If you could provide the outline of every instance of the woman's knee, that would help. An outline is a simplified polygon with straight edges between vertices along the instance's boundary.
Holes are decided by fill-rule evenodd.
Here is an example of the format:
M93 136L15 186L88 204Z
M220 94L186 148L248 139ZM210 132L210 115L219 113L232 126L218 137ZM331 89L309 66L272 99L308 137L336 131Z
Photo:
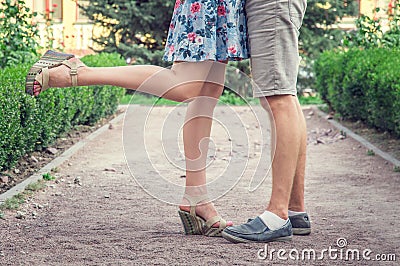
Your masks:
M206 96L218 99L221 95L224 89L224 86L220 84L208 83L204 83L201 89L200 95L202 96Z

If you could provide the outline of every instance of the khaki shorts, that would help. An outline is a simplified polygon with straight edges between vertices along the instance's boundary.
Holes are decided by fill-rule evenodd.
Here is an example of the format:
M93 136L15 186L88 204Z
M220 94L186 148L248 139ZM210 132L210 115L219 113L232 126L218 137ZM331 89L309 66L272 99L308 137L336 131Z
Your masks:
M296 95L297 91L296 87L298 70L300 59L298 51L298 40L299 32L307 5L306 0L246 0L246 10L248 31L250 48L252 77L255 83L253 87L253 93L254 97L258 97L289 94Z

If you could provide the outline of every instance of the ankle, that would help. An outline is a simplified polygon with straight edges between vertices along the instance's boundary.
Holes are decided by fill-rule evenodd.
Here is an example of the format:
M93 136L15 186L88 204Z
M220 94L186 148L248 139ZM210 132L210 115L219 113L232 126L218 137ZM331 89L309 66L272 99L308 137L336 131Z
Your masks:
M280 228L286 224L287 222L287 218L285 219L269 211L264 211L259 217L270 230L276 230Z
M307 213L304 211L299 212L297 211L288 210L288 215L289 217L298 215L303 214Z
M270 207L265 210L268 211L278 216L282 219L287 220L288 218L288 210L286 209L278 209L270 208Z
M289 206L288 210L296 212L305 212L305 208L304 205L300 205L300 204L298 205L289 205Z
M190 195L188 196L196 197L209 194L208 193L207 188L206 186L186 186L185 191L185 195Z

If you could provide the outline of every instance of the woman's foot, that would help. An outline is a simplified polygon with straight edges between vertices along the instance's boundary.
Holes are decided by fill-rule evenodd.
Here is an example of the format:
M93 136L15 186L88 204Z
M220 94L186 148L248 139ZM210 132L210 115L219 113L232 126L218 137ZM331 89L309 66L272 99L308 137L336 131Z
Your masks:
M48 81L48 87L56 87L60 88L73 86L73 76L77 79L80 74L88 69L88 67L82 63L79 59L74 57L68 60L63 64L59 66L48 69L49 80ZM39 81L35 80L34 83L34 96L38 96L42 91L42 85ZM42 73L38 74L38 80L43 80L43 70ZM76 73L71 72L72 67L76 69ZM68 64L69 66L65 65Z
M207 201L203 201L197 204L195 209L196 215L200 216L203 220L207 221L209 219L218 215L218 213L215 208L213 204L210 202L204 203L202 203ZM182 204L178 208L182 211L190 212L190 205L189 201L185 198L182 200ZM218 228L220 224L221 223L217 222L211 227ZM227 226L233 226L233 222L231 221L227 221Z

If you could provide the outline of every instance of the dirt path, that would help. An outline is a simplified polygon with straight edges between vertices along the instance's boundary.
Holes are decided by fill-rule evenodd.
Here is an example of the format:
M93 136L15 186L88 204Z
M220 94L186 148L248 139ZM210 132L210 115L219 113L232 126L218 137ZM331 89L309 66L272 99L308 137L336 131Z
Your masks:
M274 256L274 264L351 265L396 265L396 262L360 261L351 259L351 252L359 251L361 260L363 252L372 259L378 254L395 254L398 263L400 259L399 185L400 174L393 171L392 166L377 156L368 156L366 149L352 139L341 139L340 134L326 121L314 114L307 119L309 135L306 193L307 208L312 220L313 234L305 237L294 237L291 243L249 244L231 244L221 238L208 238L200 236L184 236L175 205L162 202L149 195L134 181L125 162L122 140L122 123L117 124L83 148L67 163L60 168L56 182L51 181L46 189L37 193L21 208L26 214L26 219L15 219L15 212L7 212L7 220L0 220L0 265L204 265L271 265L269 257L262 261L257 254L263 257L267 246L269 256ZM262 212L270 191L270 177L254 192L248 192L250 174L246 172L234 188L215 202L220 213L238 224ZM214 165L209 173L210 179L230 162L228 157L220 156L218 152L224 154L228 142L233 144L233 157L241 156L241 142L223 134L223 127L216 126L213 130L216 143ZM147 138L155 140L149 142L148 153L154 160L154 165L162 168L163 164L156 145L157 127L157 118L170 112L174 107L156 107L154 123L149 123ZM146 168L146 153L138 151L135 157L129 156L128 161L135 159L136 166L151 179L157 173ZM256 164L259 141L252 132L251 136L249 169ZM171 182L183 183L182 169L160 169L161 174L170 171ZM296 257L296 250L300 254L315 249L317 259L297 261L288 256ZM228 107L217 107L216 114L224 118L227 125L232 118L226 115ZM253 120L245 118L243 127L254 131L257 127ZM251 113L244 107L236 107L236 111L243 117ZM339 249L336 242L339 238L344 238L348 244ZM133 130L128 137L140 138L141 130ZM138 116L143 115L143 107L136 107L134 111ZM175 115L182 118L184 113L182 108ZM318 259L324 249L327 249L322 260ZM278 249L284 250L279 254L287 260L278 258ZM132 114L128 119L133 123L135 118ZM306 109L304 114L309 115L311 110ZM345 262L346 252L350 259ZM180 145L175 152L179 154Z

